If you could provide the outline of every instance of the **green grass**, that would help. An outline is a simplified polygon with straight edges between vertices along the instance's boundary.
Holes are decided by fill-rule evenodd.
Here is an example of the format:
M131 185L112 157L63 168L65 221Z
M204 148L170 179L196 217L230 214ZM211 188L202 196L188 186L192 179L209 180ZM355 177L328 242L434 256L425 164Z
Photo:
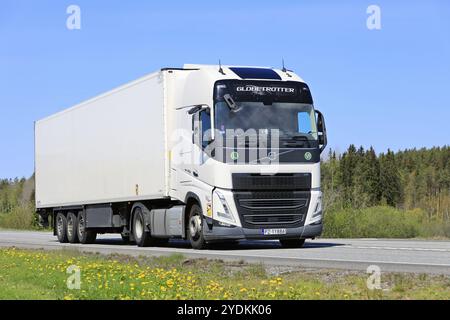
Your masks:
M382 290L368 290L366 284L367 274L363 273L331 271L292 270L284 275L270 275L262 265L249 265L241 263L226 263L221 261L187 260L179 255L162 258L134 258L126 256L104 256L67 251L49 252L12 249L0 249L0 299L231 299L450 299L450 277L441 276L382 274ZM66 283L69 276L66 271L70 265L77 265L81 271L81 290L68 290Z
M429 238L446 238L450 237L450 221L429 221L423 211L419 209L411 210L399 210L391 207L381 206L362 209L351 209L329 210L325 213L323 237L338 238L414 238L418 237Z

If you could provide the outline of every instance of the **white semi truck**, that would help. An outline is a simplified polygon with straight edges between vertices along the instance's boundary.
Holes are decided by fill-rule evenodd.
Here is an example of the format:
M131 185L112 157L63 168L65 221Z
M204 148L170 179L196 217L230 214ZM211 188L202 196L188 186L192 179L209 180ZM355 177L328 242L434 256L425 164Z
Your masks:
M139 246L153 246L163 244L171 238L188 239L194 249L203 249L210 243L248 239L278 239L284 247L301 247L307 238L315 238L321 234L323 225L320 182L320 155L327 143L324 119L321 113L314 109L312 96L306 83L291 71L270 68L192 65L182 68L165 68L35 123L36 208L44 225L52 221L54 233L60 242L91 244L99 233L120 233L125 241L135 242Z

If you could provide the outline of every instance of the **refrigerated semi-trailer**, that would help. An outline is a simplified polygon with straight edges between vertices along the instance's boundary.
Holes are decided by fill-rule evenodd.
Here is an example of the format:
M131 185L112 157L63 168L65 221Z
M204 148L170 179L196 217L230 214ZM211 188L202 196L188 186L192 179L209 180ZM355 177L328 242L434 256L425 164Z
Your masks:
M306 239L320 236L323 226L322 195L320 187L320 156L327 144L326 129L323 115L315 109L309 86L292 71L260 67L186 65L182 68L165 68L56 114L35 123L36 208L44 224L50 220L59 242L93 243L98 233L120 233L125 241L135 242L139 246L159 245L171 238L188 239L194 248L203 249L210 243L248 239L277 239L285 247L301 247Z

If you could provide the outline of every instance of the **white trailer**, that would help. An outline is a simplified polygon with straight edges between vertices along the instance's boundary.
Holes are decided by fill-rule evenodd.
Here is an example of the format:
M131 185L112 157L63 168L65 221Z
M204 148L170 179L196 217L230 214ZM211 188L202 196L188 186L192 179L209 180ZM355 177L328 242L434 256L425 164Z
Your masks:
M38 208L43 208L143 200L162 198L168 196L166 131L164 91L164 85L160 73L155 73L134 82L45 119L36 123L36 196Z
M285 246L301 246L305 239L320 235L322 228L320 177L320 155L326 144L325 124L321 112L315 111L308 86L293 72L268 68L187 65L182 69L166 68L44 119L35 123L36 208L45 224L51 215L55 234L61 242L88 243L95 241L97 233L121 233L124 240L134 241L140 246L156 245L175 237L189 239L194 248L200 249L213 242L246 239L279 239Z

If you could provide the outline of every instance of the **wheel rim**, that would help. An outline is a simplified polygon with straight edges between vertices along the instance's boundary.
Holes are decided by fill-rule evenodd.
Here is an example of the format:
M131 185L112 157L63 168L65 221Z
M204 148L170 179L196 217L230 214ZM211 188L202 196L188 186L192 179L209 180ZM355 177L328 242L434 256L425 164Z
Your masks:
M71 238L73 234L73 230L74 222L72 217L70 215L67 220L67 233L69 238Z
M135 232L136 238L141 239L144 231L143 230L143 225L140 214L136 217L135 222L135 224L134 229L135 227Z
M82 216L79 217L78 230L79 236L82 237L84 232L84 220Z
M190 218L189 228L190 234L192 239L196 240L200 237L201 233L202 224L201 219L199 215L195 215Z
M62 235L64 226L63 219L61 215L59 215L57 221L57 231L58 235Z

